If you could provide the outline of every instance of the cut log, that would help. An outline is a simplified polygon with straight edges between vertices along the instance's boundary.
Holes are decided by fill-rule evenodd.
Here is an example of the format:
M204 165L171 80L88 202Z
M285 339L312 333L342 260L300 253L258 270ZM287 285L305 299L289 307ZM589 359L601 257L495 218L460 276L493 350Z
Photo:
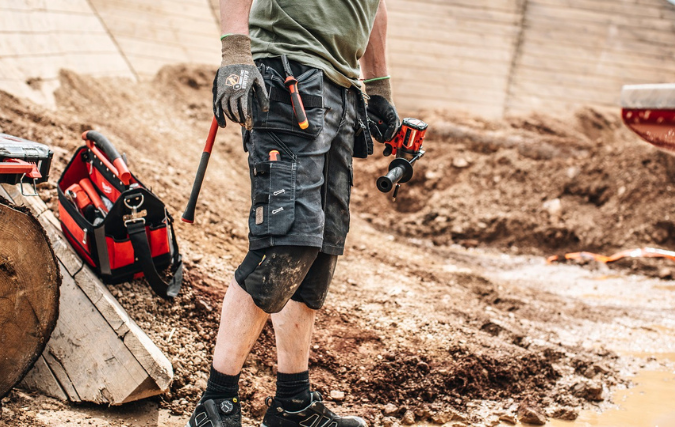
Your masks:
M41 355L55 326L59 307L59 289L61 281L58 262L41 225L28 209L13 206L4 198L0 196L0 397L2 397L24 377Z
M76 255L61 232L59 221L38 197L23 197L17 187L4 185L5 192L17 204L29 207L36 215L47 234L58 260L63 278L60 302L60 315L53 333L40 359L33 370L28 373L20 386L32 390L38 390L50 396L75 402L89 402L116 405L163 393L168 389L173 379L173 369L167 358L129 316L89 267Z

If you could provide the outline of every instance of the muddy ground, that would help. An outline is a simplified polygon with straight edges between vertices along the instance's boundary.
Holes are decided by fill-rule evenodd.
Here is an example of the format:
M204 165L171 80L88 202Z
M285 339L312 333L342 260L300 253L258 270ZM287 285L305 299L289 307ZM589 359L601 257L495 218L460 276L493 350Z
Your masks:
M586 108L563 117L528 116L491 122L457 113L433 111L407 112L430 122L426 156L396 202L377 192L373 180L384 172L389 160L377 155L366 161L355 161L355 185L352 197L352 230L326 306L319 315L310 362L313 383L339 412L359 414L375 425L426 423L457 425L493 425L520 417L574 419L581 408L605 403L612 388L630 384L626 374L649 361L619 354L614 334L611 340L601 332L623 318L626 326L615 333L627 338L663 308L646 308L609 301L593 303L541 280L554 272L554 283L572 286L595 269L609 274L605 266L544 266L541 256L580 250L605 252L640 246L672 247L675 237L671 158L641 143L622 127L617 112ZM67 425L182 425L206 384L222 298L232 274L247 249L248 179L246 161L236 125L219 133L200 202L196 227L179 224L177 233L188 271L182 293L172 304L157 299L142 281L110 287L111 291L172 362L176 377L170 391L163 396L119 409L69 405L18 390L3 399L1 423L14 426ZM57 205L54 184L77 146L82 130L98 129L128 155L131 169L165 201L176 217L185 205L210 119L211 68L179 66L164 68L152 82L136 84L120 79L98 79L62 72L56 111L49 111L0 91L0 131L49 144L56 152L49 184L41 186L41 196L53 209ZM241 384L247 422L253 426L265 411L264 398L274 392L275 355L273 330L268 324L245 367ZM669 263L655 260L648 262L623 261L610 274L627 278L635 271L670 279ZM645 343L663 338L656 329L645 334Z

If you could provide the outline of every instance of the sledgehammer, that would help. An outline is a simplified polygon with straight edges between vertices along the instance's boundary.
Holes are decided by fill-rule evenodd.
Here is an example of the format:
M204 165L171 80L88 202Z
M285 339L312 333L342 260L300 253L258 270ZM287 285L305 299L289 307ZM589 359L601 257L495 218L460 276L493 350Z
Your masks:
M181 218L182 221L190 224L194 223L195 210L197 201L205 175L218 127L218 122L214 115L212 122L196 175L195 179L188 203L184 212Z

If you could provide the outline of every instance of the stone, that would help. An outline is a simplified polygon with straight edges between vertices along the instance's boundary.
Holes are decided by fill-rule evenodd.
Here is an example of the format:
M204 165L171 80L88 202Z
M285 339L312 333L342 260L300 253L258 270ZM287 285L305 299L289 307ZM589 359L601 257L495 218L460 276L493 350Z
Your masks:
M333 390L331 391L330 392L330 399L337 402L341 402L345 400L345 394L343 391Z
M563 407L558 407L553 410L551 414L552 417L558 419L570 421L573 421L577 419L579 414L578 410L574 408L565 406Z
M398 424L395 418L391 417L384 417L382 420L382 425L385 427L394 427Z
M391 403L387 403L384 407L382 411L384 415L388 416L392 416L398 412L398 407Z
M413 411L409 410L407 410L404 415L402 419L402 423L405 425L411 425L415 424L415 416Z
M557 199L547 200L543 205L543 209L547 211L550 217L551 221L555 222L559 221L562 214L562 206L560 198L555 198Z
M605 399L604 386L599 382L594 381L587 384L585 388L585 395L586 399L593 401L604 401Z
M673 277L671 269L667 267L664 267L659 270L658 274L661 279L670 279Z
M454 158L452 162L452 166L459 169L468 167L469 166L469 162L465 159L460 157L461 158Z
M529 402L525 401L520 404L518 408L518 417L522 423L526 424L539 425L546 425L546 417L542 410L537 406Z
M509 424L514 425L517 423L517 419L515 415L516 414L508 413L504 413L506 414L502 414L499 418L499 420Z

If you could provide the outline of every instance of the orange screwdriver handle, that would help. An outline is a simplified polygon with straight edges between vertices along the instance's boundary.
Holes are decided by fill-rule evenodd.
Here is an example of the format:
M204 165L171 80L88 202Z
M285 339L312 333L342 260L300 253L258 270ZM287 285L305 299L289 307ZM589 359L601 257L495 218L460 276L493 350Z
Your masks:
M298 90L298 81L292 76L288 76L285 81L285 84L288 89L290 93L292 106L295 114L297 118L299 126L303 130L308 128L309 125L303 103Z

